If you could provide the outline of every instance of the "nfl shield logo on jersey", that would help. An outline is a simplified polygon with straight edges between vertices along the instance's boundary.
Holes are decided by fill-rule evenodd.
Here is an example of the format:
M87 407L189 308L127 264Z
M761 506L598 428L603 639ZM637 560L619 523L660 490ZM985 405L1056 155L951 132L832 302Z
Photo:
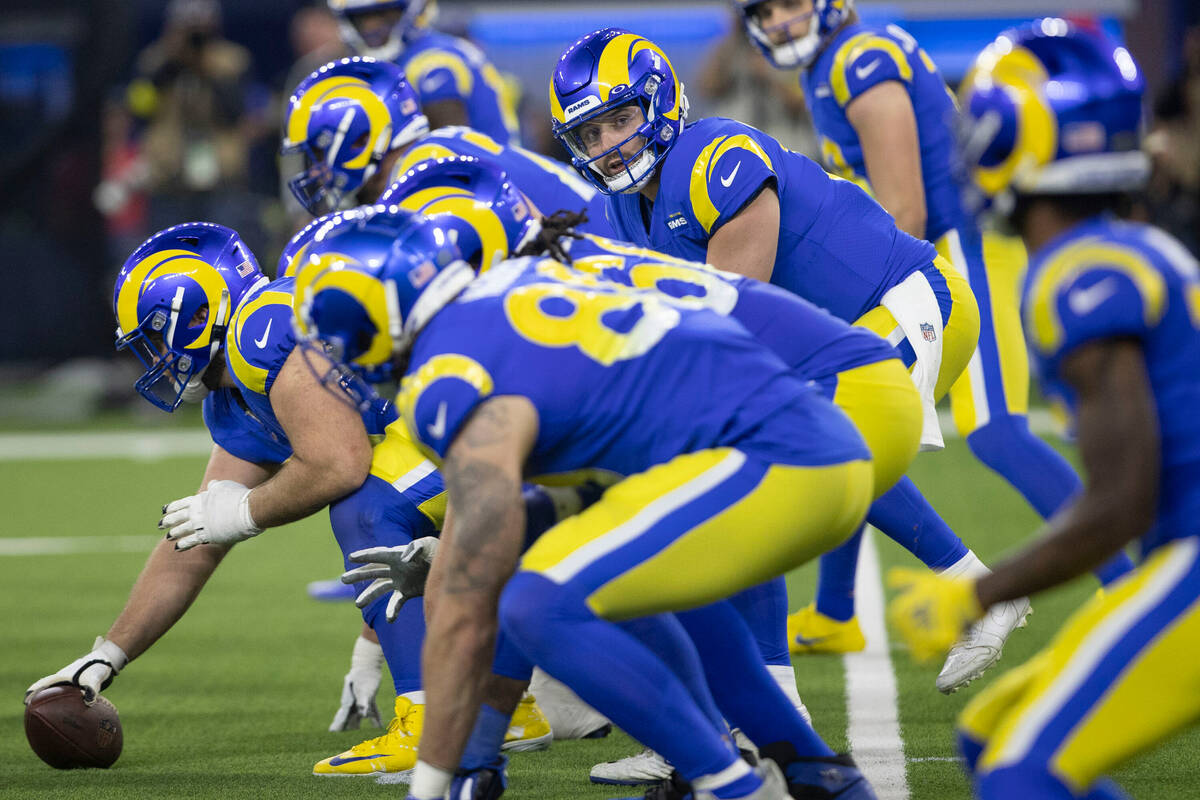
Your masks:
M923 337L925 341L930 342L936 341L937 335L934 327L928 323L921 323L920 328Z

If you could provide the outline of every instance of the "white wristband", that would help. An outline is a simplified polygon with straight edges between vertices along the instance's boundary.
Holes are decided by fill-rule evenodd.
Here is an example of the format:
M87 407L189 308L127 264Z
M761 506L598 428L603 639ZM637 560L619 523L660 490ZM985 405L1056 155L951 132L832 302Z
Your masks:
M453 772L436 767L418 759L412 777L409 793L416 800L442 800L450 788L453 777Z
M247 533L256 534L263 531L255 522L250 512L249 500L252 490L248 490L242 497L238 506L239 520Z

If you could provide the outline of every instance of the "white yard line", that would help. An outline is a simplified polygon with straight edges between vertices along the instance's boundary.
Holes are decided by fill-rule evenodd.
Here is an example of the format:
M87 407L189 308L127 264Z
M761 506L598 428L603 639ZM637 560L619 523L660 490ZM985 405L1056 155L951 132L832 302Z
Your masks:
M122 536L37 537L19 538L0 538L0 557L9 556L37 556L82 553L148 553L160 537L141 535Z
M81 460L122 458L146 461L153 461L174 457L206 456L212 451L212 441L206 430L140 430L97 432L0 433L0 461L65 460Z
M884 619L884 598L881 573L873 529L868 527L863 536L856 581L856 602L858 618L867 642L865 651L844 655L848 720L847 733L853 757L872 784L880 800L907 800L910 796L906 776L906 762L898 718L897 687Z

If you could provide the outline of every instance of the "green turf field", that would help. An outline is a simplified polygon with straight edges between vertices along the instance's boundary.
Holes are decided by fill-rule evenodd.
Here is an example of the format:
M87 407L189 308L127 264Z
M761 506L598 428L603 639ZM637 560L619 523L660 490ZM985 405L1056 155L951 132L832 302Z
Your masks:
M328 733L325 729L335 709L359 620L353 606L318 604L305 597L305 582L338 574L341 559L323 516L261 537L237 547L177 629L124 671L106 695L120 708L125 738L124 754L111 771L60 772L43 765L28 748L23 735L21 696L27 684L84 654L117 613L145 557L137 540L122 542L122 552L0 556L0 698L0 798L137 798L402 797L404 788L358 779L316 779L309 774L312 764L365 738L361 732ZM0 483L6 500L0 538L154 536L160 504L193 491L203 463L195 457L160 460L0 461ZM932 687L937 667L915 667L892 642L911 797L921 800L953 800L970 796L954 757L951 728L954 715L979 687L1032 654L1095 586L1085 581L1038 599L1028 628L1015 634L1000 665L972 688L947 699ZM944 454L922 456L913 475L938 508L984 559L998 556L1035 528L1036 518L1008 487L971 459L962 442L952 441ZM607 798L622 792L587 784L586 773L592 763L631 754L639 748L626 737L617 733L606 740L558 743L549 751L514 756L508 798ZM1117 776L1135 798L1196 798L1200 784L1199 735L1194 731L1130 765ZM796 662L800 688L820 731L837 749L847 746L843 670L840 658L811 657ZM793 575L793 605L807 602L814 573L810 568ZM883 567L912 560L886 540L880 547ZM390 698L381 691L380 708L390 708Z

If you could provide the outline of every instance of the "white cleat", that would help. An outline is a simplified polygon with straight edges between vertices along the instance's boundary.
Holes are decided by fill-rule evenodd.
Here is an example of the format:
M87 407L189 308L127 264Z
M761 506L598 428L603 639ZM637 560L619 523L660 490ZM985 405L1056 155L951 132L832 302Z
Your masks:
M664 758L654 751L648 748L640 753L620 760L598 764L590 770L590 781L594 783L614 785L634 785L655 784L670 778L673 768Z
M1001 657L1003 647L1012 630L1026 626L1026 618L1031 612L1031 605L1026 597L992 606L981 620L972 625L967 634L952 647L934 684L941 693L950 694L965 686L977 678Z

